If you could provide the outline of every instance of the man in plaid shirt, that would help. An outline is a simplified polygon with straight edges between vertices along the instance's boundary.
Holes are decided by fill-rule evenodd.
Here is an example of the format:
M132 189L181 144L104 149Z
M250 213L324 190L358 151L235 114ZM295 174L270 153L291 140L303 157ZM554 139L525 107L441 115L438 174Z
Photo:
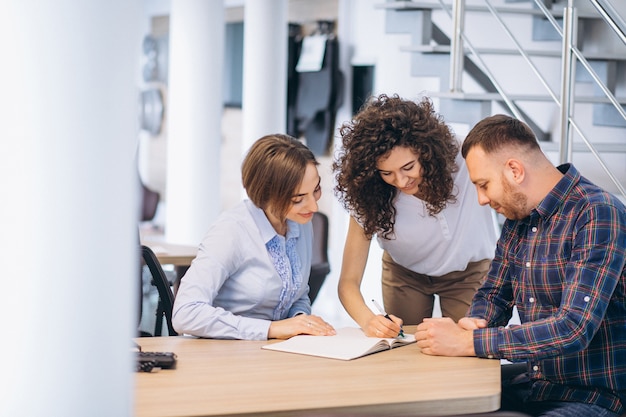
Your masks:
M626 411L626 209L619 199L590 182L571 163L555 167L542 152L532 130L520 120L497 114L482 120L469 133L461 149L472 181L476 186L480 205L488 204L506 218L489 272L483 285L476 294L466 317L455 323L449 318L426 319L417 328L418 345L425 354L452 356L474 356L528 363L523 373L503 382L501 409L525 412L535 416L618 416ZM515 305L522 324L506 327Z

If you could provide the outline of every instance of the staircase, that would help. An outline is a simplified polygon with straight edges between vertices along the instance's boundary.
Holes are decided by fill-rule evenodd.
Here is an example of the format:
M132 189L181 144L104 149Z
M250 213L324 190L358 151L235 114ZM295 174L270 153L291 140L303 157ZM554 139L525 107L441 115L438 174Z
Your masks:
M626 5L620 0L562 0L433 0L425 1L390 0L378 6L386 10L386 33L411 33L411 45L402 48L402 52L411 54L411 77L439 77L439 90L422 92L439 102L438 111L450 122L472 126L481 119L494 113L506 113L523 120L533 128L544 150L556 164L573 161L584 175L626 201L626 34L626 24L621 16L626 16Z

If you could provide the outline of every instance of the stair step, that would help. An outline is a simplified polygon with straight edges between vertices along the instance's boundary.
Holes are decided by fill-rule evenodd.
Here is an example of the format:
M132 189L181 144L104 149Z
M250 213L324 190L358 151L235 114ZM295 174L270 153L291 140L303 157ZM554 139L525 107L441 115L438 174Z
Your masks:
M400 11L423 10L438 10L442 9L442 5L438 2L424 1L399 0L376 5L376 8L386 9ZM544 16L543 11L532 7L529 3L529 7L511 6L495 6L494 9L500 13L533 15L540 16ZM465 11L484 12L490 12L489 7L478 5L473 5L465 4ZM597 14L591 13L585 10L577 10L578 18L591 18L600 19L601 17ZM564 13L564 9L549 9L553 17L558 18L562 18ZM451 2L446 2L443 6L451 10L453 6Z
M600 153L626 153L626 143L593 143L593 146L596 151ZM555 142L540 142L540 145L543 150L547 152L559 152L559 144ZM591 152L585 143L574 142L572 151L579 153Z
M497 93L476 93L454 92L447 92L429 91L428 95L432 97L463 100L484 101L503 101L503 98ZM512 93L507 95L510 100L515 101L540 102L553 102L551 95L527 94L522 94ZM601 96L578 95L573 98L576 103L612 103L607 97ZM626 97L615 97L620 104L626 105Z
M417 52L431 54L449 54L451 50L451 45L417 45L413 46L401 47L400 50L406 52ZM626 61L626 56L618 56L614 54L610 54L594 52L587 53L583 52L584 57L588 60ZM517 55L521 56L520 52L516 49L494 48L475 48L479 54L496 55ZM530 56L561 58L562 54L561 50L524 50ZM471 55L471 51L467 48L464 53L467 55Z

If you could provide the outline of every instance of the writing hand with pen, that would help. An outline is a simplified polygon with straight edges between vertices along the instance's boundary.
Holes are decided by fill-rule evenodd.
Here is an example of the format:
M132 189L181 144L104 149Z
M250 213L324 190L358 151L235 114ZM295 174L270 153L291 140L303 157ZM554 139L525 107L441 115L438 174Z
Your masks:
M402 328L403 320L395 316L387 314L375 300L372 301L380 314L374 316L367 324L363 330L367 337L389 338L405 337Z

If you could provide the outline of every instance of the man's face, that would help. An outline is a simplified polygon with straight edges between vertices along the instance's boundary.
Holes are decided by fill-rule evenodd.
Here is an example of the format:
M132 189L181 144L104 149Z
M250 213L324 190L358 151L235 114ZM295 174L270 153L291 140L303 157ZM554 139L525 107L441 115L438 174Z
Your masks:
M519 191L519 186L513 179L506 159L496 154L486 154L481 147L473 147L468 153L466 157L466 164L469 172L470 178L476 187L479 204L484 205L488 205L497 212L512 220L517 220L522 219L528 216L530 212L526 195Z

